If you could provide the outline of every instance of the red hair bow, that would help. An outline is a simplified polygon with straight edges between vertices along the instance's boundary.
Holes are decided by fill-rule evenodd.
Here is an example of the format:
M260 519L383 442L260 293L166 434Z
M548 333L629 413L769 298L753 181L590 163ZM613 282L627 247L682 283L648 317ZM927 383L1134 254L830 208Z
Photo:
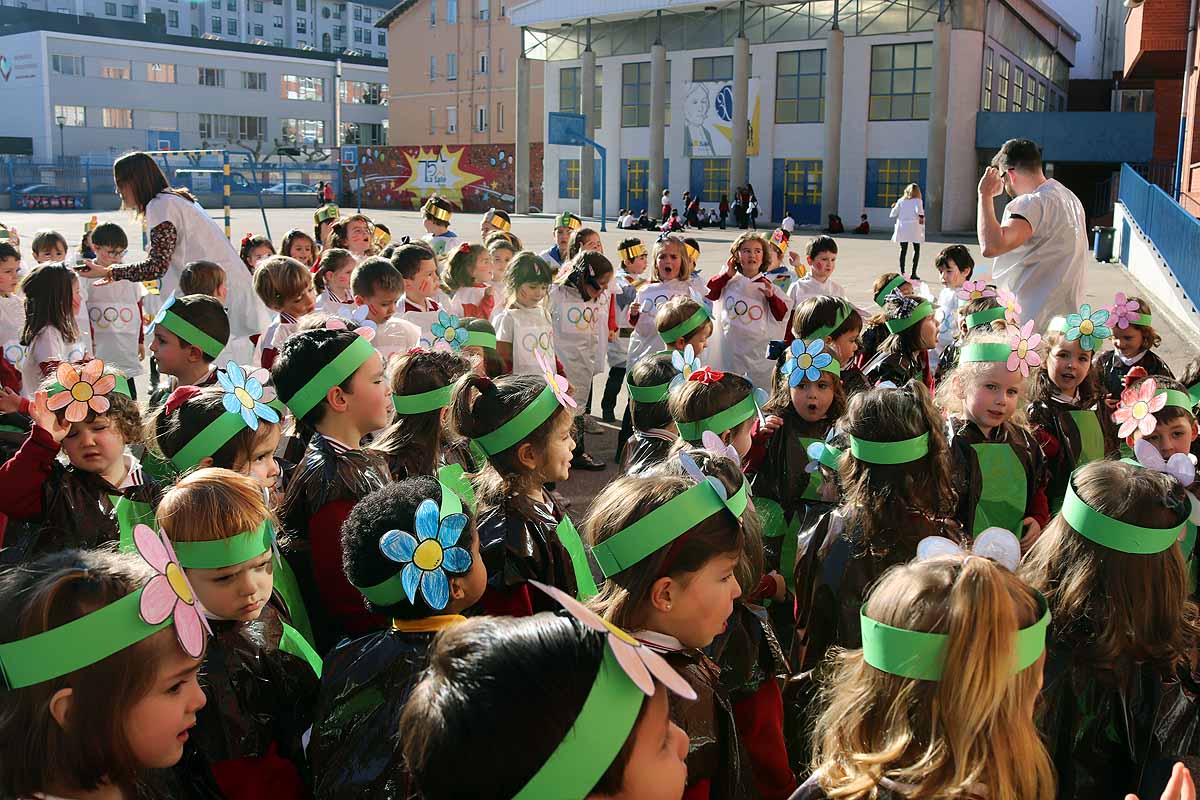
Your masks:
M1123 377L1122 381L1124 388L1128 389L1134 381L1148 377L1148 373L1144 367L1140 366L1135 366Z
M201 393L201 389L192 385L186 385L176 388L170 395L165 404L165 412L168 414L174 413L179 407L189 400Z
M471 250L471 246L468 242L463 242L459 248L459 252L465 254L469 253Z
M724 377L724 373L706 366L691 373L688 380L706 384L711 384L719 382Z
M246 233L243 237L240 244L244 248L254 236L252 233Z
M406 354L408 355L412 355L426 352L426 348L419 346L414 346L409 349Z

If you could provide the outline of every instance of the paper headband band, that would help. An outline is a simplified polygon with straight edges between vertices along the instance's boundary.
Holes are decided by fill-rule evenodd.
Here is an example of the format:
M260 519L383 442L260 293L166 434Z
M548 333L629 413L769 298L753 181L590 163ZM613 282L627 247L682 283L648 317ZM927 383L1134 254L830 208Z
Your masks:
M314 214L314 220L315 224L319 225L324 222L329 221L333 221L340 217L341 212L338 206L333 204L326 204L317 210Z
M406 415L423 413L448 407L450 403L454 385L450 384L426 392L408 395L392 395L393 406L398 414Z
M1006 309L1002 306L975 312L966 316L965 321L968 329L972 329L999 320L1005 319Z
M716 478L710 478L694 485L604 541L593 546L592 553L603 575L608 578L638 563L648 556L677 539L689 530L720 511L726 510L739 520L747 505L747 489L745 483L731 496L727 497L724 487Z
M503 452L528 436L551 417L561 405L560 401L554 387L548 384L534 400L513 418L502 424L495 430L473 440L487 455L495 455Z
M1200 383L1189 386L1187 390L1193 407L1200 405Z
M1163 390L1166 395L1166 401L1165 406L1171 406L1181 408L1191 412L1195 404L1194 400L1190 394L1177 390L1168 388Z
M892 465L912 462L924 457L929 451L929 434L925 433L913 438L891 442L881 442L862 439L848 434L850 453L860 461L880 465Z
M875 302L882 307L885 303L887 298L890 294L901 286L909 281L904 275L897 275L881 288L879 292L874 297Z
M699 442L704 432L709 431L719 434L732 429L758 413L758 405L755 397L752 393L732 406L711 416L692 422L677 421L677 427L681 438L688 442Z
M865 606L860 612L863 659L871 666L886 673L917 680L937 681L942 678L949 641L947 634L916 631L893 627L866 617ZM1040 619L1031 626L1019 630L1016 637L1013 674L1020 672L1037 662L1045 649L1046 633L1051 617L1047 602L1039 593L1039 606L1042 611Z
M421 210L424 215L430 216L449 225L452 216L450 211L440 207L433 202L432 197L422 206Z
M821 339L831 336L845 323L853 309L846 301L838 299L838 308L832 325L819 327L810 332L806 338L810 340Z
M497 335L493 332L472 330L468 329L467 334L467 338L464 347L476 346L486 349L497 350Z
M889 333L894 334L899 333L912 327L933 313L933 307L928 301L924 300L916 306L907 318L899 319L888 319L885 324Z
M630 383L627 376L626 385L626 389L629 397L636 402L645 403L658 403L668 398L671 386L671 382L648 386L636 386Z
M379 540L380 551L391 561L405 566L382 583L367 587L356 587L360 593L374 604L384 606L396 604L406 599L415 605L418 589L433 610L443 610L449 599L449 588L446 570L459 574L469 571L472 560L469 550L456 546L469 521L462 511L461 499L455 491L439 481L441 496L440 505L427 498L418 505L414 521L417 535L395 529L384 533Z
M171 308L178 298L172 293L164 303L155 317L145 331L147 335L151 335L156 326L161 325L176 335L186 344L192 345L200 348L203 353L214 359L219 356L225 346L215 338L176 314Z
M192 569L219 569L239 564L257 557L272 549L275 541L275 529L269 519L264 521L254 530L241 533L231 537L216 540L173 543L181 567Z
M961 350L959 356L959 363L1006 363L1013 349L1008 345L1001 343L974 343L964 346Z
M564 212L555 219L555 227L564 227L573 230L582 226L582 220L569 212Z
M1131 554L1153 554L1165 551L1177 542L1183 532L1186 519L1171 527L1165 529L1139 526L1109 517L1093 508L1081 499L1075 491L1072 478L1069 482L1060 513L1063 519L1082 536L1108 549Z
M807 343L798 339L793 341L789 347L788 356L780 368L781 374L787 377L789 386L796 387L804 380L815 381L819 379L821 371L837 376L841 374L841 364L826 350L823 339L815 339Z
M672 327L660 332L661 337L665 343L675 342L678 338L687 336L711 319L710 314L702 304L694 313L685 320Z
M290 398L282 400L296 419L301 419L324 399L329 390L345 381L350 376L377 351L366 339L360 336L355 336L352 342L336 357L323 367Z
M259 380L247 374L236 362L229 361L225 371L218 371L216 377L224 393L222 400L225 411L211 422L169 459L176 469L182 472L196 466L203 459L212 456L241 431L247 428L257 430L261 420L271 423L279 423L281 419L279 412L269 404L262 402L264 388Z
M511 225L510 221L505 219L497 214L495 208L488 210L484 217L483 222L507 233L511 231Z
M619 249L618 253L624 261L631 262L640 257L647 254L647 250L644 244L639 243L625 248Z

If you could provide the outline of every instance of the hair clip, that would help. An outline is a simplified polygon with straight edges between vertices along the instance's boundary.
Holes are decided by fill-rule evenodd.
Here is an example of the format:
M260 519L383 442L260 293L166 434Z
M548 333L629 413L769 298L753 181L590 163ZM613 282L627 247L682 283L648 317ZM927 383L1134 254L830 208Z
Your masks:
M710 384L717 383L724 377L725 373L714 369L711 367L706 366L691 373L687 380L704 384Z
M916 560L921 561L948 555L973 555L988 558L1011 571L1015 571L1020 561L1021 555L1020 542L1012 532L1000 527L990 527L982 531L970 544L966 550L958 543L941 536L931 536L923 538L918 544Z
M467 242L463 242L458 249L458 253L467 254L471 252L471 245Z
M242 238L240 243L242 247L247 246L255 234L250 233L246 233Z
M178 408L191 399L201 393L201 388L191 385L184 385L176 388L169 396L164 406L165 413L170 414L174 413Z

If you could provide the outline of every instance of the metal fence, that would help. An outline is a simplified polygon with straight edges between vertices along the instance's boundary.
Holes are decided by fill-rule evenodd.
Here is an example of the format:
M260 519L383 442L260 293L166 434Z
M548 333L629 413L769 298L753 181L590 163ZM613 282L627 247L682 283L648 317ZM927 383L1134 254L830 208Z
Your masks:
M1200 306L1200 221L1186 211L1158 186L1149 182L1127 164L1122 164L1119 199L1126 207L1130 215L1154 245L1193 304Z

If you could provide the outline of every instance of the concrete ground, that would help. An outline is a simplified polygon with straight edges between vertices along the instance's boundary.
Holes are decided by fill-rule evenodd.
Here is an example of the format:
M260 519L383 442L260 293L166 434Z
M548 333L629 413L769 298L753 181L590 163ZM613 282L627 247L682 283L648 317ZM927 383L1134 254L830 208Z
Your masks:
M839 235L840 250L834 278L846 288L850 300L862 307L873 306L869 288L878 274L897 269L898 246L889 241L890 230L867 236ZM587 436L588 451L609 466L604 472L576 472L559 487L571 504L573 515L579 520L599 489L616 475L614 453L617 426L602 424L603 433ZM0 216L0 221L21 231L23 253L27 256L34 231L51 227L65 234L72 247L79 243L85 222L91 218L92 212L8 212ZM1144 292L1121 265L1091 262L1087 285L1087 301L1094 305L1107 305L1118 290L1130 295ZM1159 315L1156 325L1165 340L1157 351L1178 374L1188 360L1198 354L1194 341L1164 315ZM722 268L738 229L691 231L701 246L700 271L708 277ZM552 245L553 223L550 215L516 217L512 230L528 248L540 251ZM921 246L920 274L935 293L940 286L932 261L940 249L950 243L966 244L978 261L981 257L974 236L942 236ZM278 243L292 227L312 232L312 208L267 210L271 238ZM387 225L395 236L406 234L416 237L424 233L418 212L366 210L373 219ZM122 224L132 240L127 261L142 257L140 226L128 212L100 212L97 219ZM235 209L232 213L232 232L235 243L247 232L264 233L267 229L259 210ZM601 236L606 254L614 255L619 241L627 235L638 235L649 245L656 235L650 232L619 231L613 223ZM452 228L463 238L478 240L481 214L456 214ZM802 253L806 242L816 231L797 230L792 239L792 249ZM597 376L594 391L594 412L598 414L605 376ZM624 408L623 392L616 411L619 420Z

